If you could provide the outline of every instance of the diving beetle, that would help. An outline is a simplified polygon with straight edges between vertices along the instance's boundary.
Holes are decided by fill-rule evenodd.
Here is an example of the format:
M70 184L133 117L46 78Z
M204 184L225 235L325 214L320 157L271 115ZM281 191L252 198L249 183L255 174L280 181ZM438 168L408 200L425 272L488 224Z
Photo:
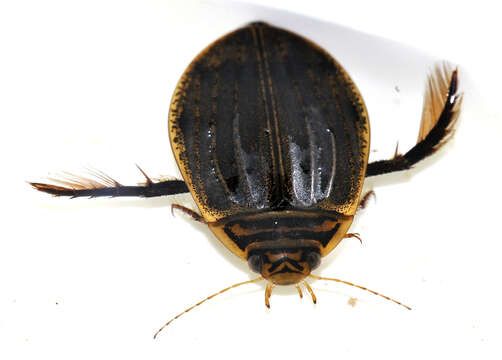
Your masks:
M357 210L367 197L361 195L364 178L408 169L440 148L451 136L453 127L458 117L462 97L457 92L457 70L451 70L446 64L437 66L428 79L419 134L416 145L402 155L397 154L391 159L368 163L370 148L370 126L365 104L356 86L342 66L321 47L295 33L260 22L254 22L219 39L203 50L190 64L179 80L171 102L169 117L169 130L171 146L183 179L154 181L138 167L146 179L146 183L126 187L99 171L91 178L70 175L47 183L30 183L36 189L53 195L74 197L125 196L152 197L190 192L201 214L178 204L171 205L207 225L216 237L234 254L248 263L251 270L260 274L259 278L236 284L212 295L181 313L164 325L161 330L173 320L207 300L234 287L266 279L265 301L267 306L274 285L295 285L301 295L299 284L303 284L315 301L315 296L305 278L333 280L355 286L407 307L396 301L366 288L341 280L316 276L310 273L345 238L359 236L347 233Z

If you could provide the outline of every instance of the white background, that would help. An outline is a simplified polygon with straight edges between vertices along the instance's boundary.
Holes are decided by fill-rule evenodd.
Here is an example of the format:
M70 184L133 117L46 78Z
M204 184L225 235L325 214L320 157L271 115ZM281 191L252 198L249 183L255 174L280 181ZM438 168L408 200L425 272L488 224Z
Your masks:
M477 1L470 6L448 1L378 1L370 2L276 1L276 9L238 2L198 1L25 1L3 1L0 6L0 145L2 176L0 259L0 359L178 359L204 357L251 359L272 358L338 358L349 359L500 358L500 218L500 146L502 131L500 104L501 67L499 12L491 2ZM364 245L353 239L344 241L315 273L360 283L413 306L412 312L354 288L321 281L311 283L319 300L315 307L307 297L300 301L294 288L274 289L271 311L263 305L264 283L240 288L212 300L173 323L154 341L151 336L165 321L200 299L228 285L254 277L247 266L227 251L204 227L180 215L172 218L169 207L173 199L57 199L34 191L25 183L64 170L85 174L85 165L102 170L126 185L144 180L133 164L139 164L151 175L179 175L170 150L167 132L168 105L176 82L192 58L211 41L253 20L261 20L298 32L323 46L345 66L363 94L371 117L373 160L392 156L397 140L403 152L415 143L427 70L440 58L459 65L465 107L454 140L433 158L423 162L410 172L384 176L367 182L365 189L374 189L378 197L358 217L351 231L361 233ZM178 196L174 201L190 206L189 196ZM355 307L347 305L351 296L358 299Z

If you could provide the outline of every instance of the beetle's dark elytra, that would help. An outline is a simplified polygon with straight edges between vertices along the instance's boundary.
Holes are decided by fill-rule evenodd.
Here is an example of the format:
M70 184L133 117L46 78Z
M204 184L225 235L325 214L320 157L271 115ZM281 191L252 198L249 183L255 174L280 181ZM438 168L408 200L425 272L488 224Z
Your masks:
M172 145L183 173L200 208L216 220L231 214L274 209L312 208L351 212L357 202L368 156L369 140L369 124L363 102L355 86L340 65L324 51L309 41L287 31L260 23L254 23L228 35L209 46L191 64L180 81L174 97L170 121Z

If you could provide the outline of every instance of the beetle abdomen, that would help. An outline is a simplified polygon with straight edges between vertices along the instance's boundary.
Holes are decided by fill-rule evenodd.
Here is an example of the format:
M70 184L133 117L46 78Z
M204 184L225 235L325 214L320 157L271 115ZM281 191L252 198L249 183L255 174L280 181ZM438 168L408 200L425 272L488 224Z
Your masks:
M356 88L341 66L330 56L316 45L290 32L260 23L255 23L234 32L213 43L194 60L181 78L173 99L170 116L171 143L183 175L202 213L207 220L214 221L233 213L253 212L262 209L316 208L336 211L350 215L355 211L367 161L369 142L369 125L363 102Z

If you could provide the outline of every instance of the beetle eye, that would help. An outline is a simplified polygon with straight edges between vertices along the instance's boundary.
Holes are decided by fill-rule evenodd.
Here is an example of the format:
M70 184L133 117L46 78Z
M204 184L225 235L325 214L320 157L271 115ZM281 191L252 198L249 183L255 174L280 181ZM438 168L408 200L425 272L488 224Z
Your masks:
M253 255L248 258L248 264L249 266L254 272L261 273L261 270L263 262L262 257L259 255Z
M316 268L320 265L321 259L321 255L317 252L311 251L313 252L309 252L306 256L306 260L310 267L310 270L312 270Z

